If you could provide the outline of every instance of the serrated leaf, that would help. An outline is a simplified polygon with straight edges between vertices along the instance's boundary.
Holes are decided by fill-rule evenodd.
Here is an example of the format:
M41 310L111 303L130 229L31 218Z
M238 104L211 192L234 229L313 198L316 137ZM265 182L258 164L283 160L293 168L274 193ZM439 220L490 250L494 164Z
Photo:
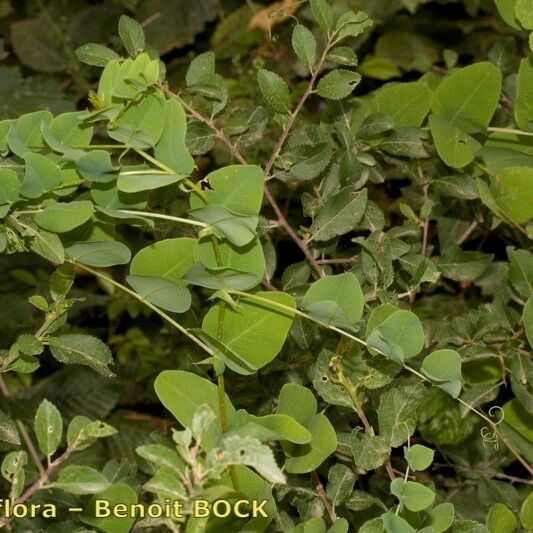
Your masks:
M118 54L109 48L97 43L88 43L77 48L75 51L76 56L79 61L88 65L100 67L105 67L110 61L119 59Z
M317 45L314 37L310 30L301 24L297 24L294 28L292 35L292 45L295 52L299 59L309 68L314 65L316 58L316 51Z
M290 113L292 106L291 98L288 86L280 76L273 72L261 68L258 73L257 78L261 94L266 104L276 112L285 114Z
M333 24L334 18L332 9L329 5L326 0L310 0L310 4L311 10L316 21L323 31L327 33L331 28Z
M328 99L336 100L344 98L351 94L351 93L359 83L361 80L361 75L355 72L342 69L335 69L324 76L320 79L317 85L317 93L321 96Z
M0 409L0 441L6 442L11 444L20 445L20 438L16 423Z
M58 409L48 400L44 399L39 406L36 413L34 424L34 428L40 450L45 456L50 457L55 453L60 443L62 436L63 423L61 415Z
M89 366L102 375L110 377L114 375L107 366L113 362L111 350L102 341L95 337L81 334L66 334L58 337L50 337L48 341L52 354L58 361L69 364L79 364Z
M407 441L409 436L413 434L417 424L417 410L423 399L425 388L420 382L401 381L395 382L386 389L381 396L379 406L377 410L380 430L380 435L383 436L390 447L396 447Z
M86 466L74 465L70 465L63 468L59 473L56 481L51 486L58 488L75 495L94 494L98 493L104 490L109 486L109 482L105 476L93 468Z
M118 33L128 53L133 56L143 50L145 45L145 38L144 31L140 23L126 15L122 15L119 20L118 25Z

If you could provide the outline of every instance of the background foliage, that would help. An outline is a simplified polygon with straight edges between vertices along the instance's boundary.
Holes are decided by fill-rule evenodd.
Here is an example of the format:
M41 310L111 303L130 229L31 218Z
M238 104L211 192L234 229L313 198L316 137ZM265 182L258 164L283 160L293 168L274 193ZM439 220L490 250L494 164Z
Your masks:
M0 264L4 274L0 280L0 406L1 496L15 501L58 504L58 518L0 518L0 524L16 531L128 531L132 528L207 531L511 532L533 530L532 472L533 218L533 127L532 2L528 0L347 0L275 3L208 0L0 1ZM267 498L268 520L144 519L95 520L90 511L95 496L130 503L179 498L189 513L193 499L240 498ZM68 513L68 506L83 506L82 515Z

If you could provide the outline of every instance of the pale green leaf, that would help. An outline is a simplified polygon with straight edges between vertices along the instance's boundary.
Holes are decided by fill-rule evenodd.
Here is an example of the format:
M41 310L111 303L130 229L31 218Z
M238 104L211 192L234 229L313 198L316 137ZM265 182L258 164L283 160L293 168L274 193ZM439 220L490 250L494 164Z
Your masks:
M34 424L34 428L39 448L43 455L50 457L56 452L62 438L63 422L60 413L54 404L44 399L39 406L36 413Z

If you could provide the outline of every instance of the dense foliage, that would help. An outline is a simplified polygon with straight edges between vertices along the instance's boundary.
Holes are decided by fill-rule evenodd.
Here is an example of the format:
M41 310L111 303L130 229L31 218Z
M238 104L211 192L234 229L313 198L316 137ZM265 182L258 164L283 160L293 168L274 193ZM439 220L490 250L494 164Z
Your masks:
M0 393L0 526L13 531L283 531L314 533L505 532L533 530L533 360L533 32L533 0L285 0L272 4L217 0L0 1L2 41L0 148ZM173 516L96 516L95 509L102 498L114 504L181 502L181 512ZM225 516L202 516L195 507L198 499L213 503L253 500ZM35 516L24 515L30 504L41 505ZM248 515L260 501L262 512Z

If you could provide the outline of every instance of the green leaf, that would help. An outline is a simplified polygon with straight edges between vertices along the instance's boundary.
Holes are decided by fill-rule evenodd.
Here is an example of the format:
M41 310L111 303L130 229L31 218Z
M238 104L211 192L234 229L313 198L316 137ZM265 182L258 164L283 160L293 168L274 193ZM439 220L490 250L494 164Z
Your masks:
M82 156L76 160L76 167L81 176L87 180L102 183L106 183L112 181L117 178L118 167L113 166L109 152L101 150L92 150L92 151Z
M223 464L232 465L245 465L253 468L264 478L271 483L286 484L286 479L284 475L277 465L271 448L260 443L257 439L246 436L244 437L234 435L225 437L223 440L221 453L223 454L220 460Z
M259 215L263 199L263 192L264 178L262 169L255 165L231 165L216 170L208 174L205 179L209 184L212 190L205 190L204 194L209 204L220 205L236 215ZM193 192L191 196L191 209L196 209L208 205Z
M124 173L125 174L119 173L117 181L117 187L119 191L127 193L133 193L158 189L181 181L186 177L178 174L151 174L147 172L146 174L131 175Z
M416 530L410 526L408 522L400 516L396 515L394 511L389 511L382 515L381 519L387 533L415 533Z
M292 35L292 46L298 58L309 68L313 66L316 60L316 51L317 45L314 37L310 30L301 24L297 24L294 28Z
M182 475L185 467L183 460L176 451L162 444L148 444L136 448L136 453L143 458L159 467L169 470L178 475Z
M445 118L432 114L429 118L430 129L439 157L449 166L455 168L461 168L472 162L477 151L482 147L473 137L461 129L455 126Z
M165 113L164 98L160 92L155 92L149 94L141 99L140 102L131 104L116 120L109 124L108 129L108 133L109 137L119 142L139 149L150 148L156 145L160 139L162 135L165 123Z
M341 464L334 464L329 470L328 475L327 494L333 504L337 506L345 502L351 494L356 480L358 476L349 468L345 465Z
M341 69L332 70L320 79L317 85L317 93L324 98L335 100L341 99L347 97L361 81L361 75L352 71Z
M414 512L418 512L428 508L435 501L435 493L430 489L420 483L412 481L405 481L401 478L397 478L391 482L390 487L391 493L396 496L407 509Z
M129 509L138 502L138 497L135 491L129 485L121 483L111 485L91 498L91 499L84 507L84 513L79 517L82 522L106 533L128 533L132 528L137 518L133 514L127 513L123 516L116 516L112 513L108 516L100 517L96 511L96 500L103 501L109 504L109 508L113 509L118 505L124 505Z
M62 439L63 422L59 410L48 400L44 399L39 406L36 413L34 424L34 428L39 448L42 453L47 457L52 456L57 450Z
M62 179L59 167L50 159L43 155L35 153L27 153L24 158L26 167L24 178L21 185L20 191L22 195L28 198L38 198L51 190L55 187L61 184Z
M54 73L65 71L69 65L69 60L64 51L63 46L63 42L60 34L56 32L48 17L42 15L35 18L26 18L12 23L10 39L16 54L24 64L39 72Z
M234 308L228 308L222 303L215 304L207 313L202 323L202 330L220 341L227 346L252 368L259 369L266 365L278 355L285 341L292 323L294 316L291 310L297 308L292 296L282 292L258 292L256 295L271 302L280 304L289 309L281 309L277 306L242 298ZM247 369L228 359L221 351L215 355L221 358L233 370L240 373L249 373ZM222 325L219 329L219 320L222 320Z
M266 442L274 440L285 440L297 444L308 444L311 440L311 433L293 418L290 416L282 414L271 414L258 417L250 414L243 410L239 410L237 414L235 434L246 435L256 438L262 442Z
M169 279L163 277L130 275L127 279L128 284L134 289L136 293L149 302L167 311L178 313L182 313L188 310L191 305L191 294L187 288Z
M531 530L533 527L533 493L530 493L525 499L522 504L520 510L520 518L522 526L527 530Z
M348 272L332 276L327 276L316 281L310 286L303 299L303 306L310 314L328 325L335 325L353 329L362 316L364 303L363 293L357 277L353 273Z
M524 307L522 315L522 320L527 338L531 347L533 348L533 297L530 297L527 301Z
M434 457L434 450L418 443L409 448L404 446L404 455L411 470L416 471L421 471L427 469L432 464Z
M521 29L515 17L515 10L516 0L494 0L497 8L503 20L512 27L518 30Z
M531 0L516 0L515 7L515 15L522 27L529 30L533 30L533 5Z
M20 438L16 423L0 409L0 441L10 443L8 444L20 445Z
M498 104L501 90L502 78L501 72L490 62L480 62L457 70L445 78L435 90L431 107L434 114L447 120L451 125L468 134L481 132L489 125Z
M199 85L209 84L213 82L215 74L215 54L210 51L198 55L194 58L189 67L186 74L186 83L188 87Z
M428 378L437 383L436 386L440 388L455 398L458 397L461 391L463 381L461 371L461 357L456 351L447 349L442 349L433 352L424 358L422 365L422 371Z
M377 410L380 431L380 435L385 438L390 447L396 447L407 441L409 437L413 435L417 424L417 411L423 399L425 390L424 386L418 381L413 382L409 380L396 380L390 385L385 390L381 396L379 406Z
M130 261L131 253L125 245L116 241L97 241L95 242L81 242L75 243L67 247L66 251L69 257L74 261L91 266L106 267L122 264L126 264Z
M7 137L10 150L23 159L32 149L39 149L45 147L42 135L42 125L50 123L53 118L51 112L47 111L37 111L20 116L15 123L11 123Z
M391 155L402 157L414 158L419 159L429 157L425 149L422 141L426 136L422 130L415 128L400 128L386 134L380 142L379 147L385 152Z
M118 25L118 33L127 51L130 55L134 56L144 49L145 45L145 37L143 27L137 21L126 15L122 15L119 20Z
M60 471L56 481L51 484L53 487L61 489L69 493L77 495L92 494L96 494L106 489L110 483L104 475L91 467L78 465L70 465L65 467Z
M389 457L391 450L386 437L379 435L372 435L361 431L358 426L351 432L350 439L350 446L356 468L356 473L364 474L370 470L374 470L383 465Z
M236 213L221 205L210 205L205 207L195 209L190 212L192 217L209 225L214 231L214 233L219 239L226 238L239 247L248 245L256 236L256 230L258 223L258 217L254 215L241 215Z
M89 366L102 375L110 377L114 375L109 369L108 365L113 362L111 350L102 341L95 337L81 334L67 334L57 337L50 337L48 340L52 355L59 361L68 364L79 364Z
M56 203L46 208L41 212L36 214L34 219L37 224L44 229L56 233L62 233L70 231L88 221L92 216L94 209L93 203L89 201L74 201L67 203Z
M13 170L9 169L0 168L0 205L15 203L18 199L21 185L16 173Z
M334 17L332 9L329 5L326 0L310 0L310 6L314 17L321 29L326 33L331 29L333 25Z
M119 55L109 48L97 43L89 43L78 47L75 51L75 55L80 62L90 65L100 67L105 67L110 61L119 59Z
M514 114L518 127L529 132L533 130L533 70L533 59L530 57L521 60L518 75L518 79L514 109Z
M64 262L64 250L60 238L55 234L44 231L39 231L28 226L28 230L32 236L30 246L33 251L53 263L60 264Z
M324 204L318 211L311 226L310 231L312 235L311 239L320 242L327 241L356 229L358 224L362 219L366 211L368 195L366 189L356 192L352 186L347 186L328 198Z
M57 141L66 146L75 148L81 146L89 145L93 136L93 127L82 121L86 114L85 112L71 112L61 114L55 117L47 127Z
M509 425L518 433L528 441L533 443L533 414L525 408L517 398L514 398L504 404L503 409L505 424Z
M517 529L517 520L513 512L503 503L496 503L491 507L486 520L486 524L490 533L506 532L511 533Z
M192 172L195 166L194 160L186 147L185 140L187 132L187 126L185 113L181 104L176 100L166 100L164 104L165 124L161 138L154 149L154 154L157 159L169 167L177 173L184 176L189 176Z
M455 248L442 254L437 263L437 267L442 274L448 278L456 281L471 280L475 280L481 277L487 270L491 264L493 256L475 251L464 252L457 248Z
M196 239L183 237L179 238L160 240L140 250L131 261L130 272L131 276L151 276L164 278L176 282L180 282L185 274L193 264L194 260L193 252L197 243Z
M98 439L108 437L116 434L117 430L111 426L98 420L92 420L85 416L78 415L73 418L68 426L67 435L67 442L69 446L73 447L78 451L84 450L92 444Z
M421 352L424 344L424 331L419 319L415 314L409 311L402 310L398 310L388 316L378 325L371 330L367 330L367 341L370 347L401 364L406 360L416 356Z
M310 431L312 438L309 444L300 445L289 443L282 443L282 447L287 457L284 469L289 473L307 473L319 467L326 458L334 452L337 446L337 437L331 424L323 413L317 414L317 402L311 391L303 386L290 383L283 386L278 401L277 413L290 415Z
M168 370L160 373L154 384L155 392L165 408L169 410L179 423L184 427L191 427L193 417L199 407L206 404L215 413L219 412L217 387L206 379L189 372ZM220 422L218 418L215 422L211 424L208 431L203 437L201 444L202 448L208 451L216 446L221 434ZM235 417L235 410L227 394L225 400L228 423L231 430Z
M339 17L335 25L335 29L338 33L337 39L341 40L348 37L357 37L363 33L368 28L372 27L373 23L366 13L360 11L356 13L353 10L349 10Z
M522 224L527 222L533 218L533 169L523 166L504 168L491 185L491 191L498 206L511 220L518 224Z
M388 84L377 92L371 103L372 111L382 113L393 120L394 124L397 128L406 127L411 127L420 128L430 109L431 103L432 93L427 84L421 81L417 82L396 84Z
M247 276L239 276L238 288L232 281L233 288L240 290L248 290L258 285L265 274L266 267L263 249L258 238L254 238L249 244L243 247L236 246L226 239L218 240L217 251L216 255L211 237L206 236L197 240L194 249L194 261L199 262L213 274L228 272L228 269L232 269L237 273L247 274ZM186 279L191 279L189 271Z
M509 282L518 293L527 299L533 295L533 254L526 250L515 250L508 246L507 251L510 262L508 277Z
M341 65L353 67L357 66L358 62L357 56L355 52L352 48L345 46L338 46L331 49L327 56L327 60Z
M311 519L288 530L287 533L326 533L327 529L323 517L315 517Z
M288 86L280 76L273 72L264 69L260 69L257 76L258 82L262 97L267 105L276 112L286 114L290 113L292 106L291 98Z
M442 533L450 528L454 520L454 505L451 503L443 503L432 508L428 513L428 520L427 526L433 528L434 533Z

